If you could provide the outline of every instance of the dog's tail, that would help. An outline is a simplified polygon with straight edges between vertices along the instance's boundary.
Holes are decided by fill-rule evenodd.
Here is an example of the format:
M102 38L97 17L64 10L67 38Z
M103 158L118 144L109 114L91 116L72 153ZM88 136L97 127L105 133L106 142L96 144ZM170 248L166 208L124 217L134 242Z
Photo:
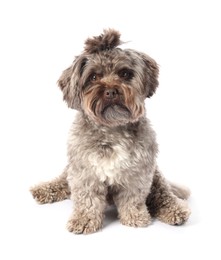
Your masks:
M190 194L191 194L190 189L187 188L187 187L172 183L173 182L169 182L171 189L171 190L175 196L176 194L176 196L181 199L185 199L185 200L189 198Z

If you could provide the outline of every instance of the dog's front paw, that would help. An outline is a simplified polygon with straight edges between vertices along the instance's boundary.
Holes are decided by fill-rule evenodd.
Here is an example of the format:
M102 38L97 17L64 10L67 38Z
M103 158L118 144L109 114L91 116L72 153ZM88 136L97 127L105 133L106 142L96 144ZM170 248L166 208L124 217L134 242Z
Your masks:
M165 223L172 225L181 225L185 223L188 219L191 213L186 202L182 200L178 199L176 201L165 206L159 209L156 216L159 220Z
M151 217L147 210L143 211L134 210L134 211L131 210L130 212L126 212L120 216L120 222L124 225L130 226L133 227L144 227L148 226L151 222Z
M67 229L71 232L78 234L88 234L93 233L99 230L102 226L102 222L101 218L98 217L97 219L94 218L92 219L86 216L82 217L75 218L71 218L68 222L67 225Z

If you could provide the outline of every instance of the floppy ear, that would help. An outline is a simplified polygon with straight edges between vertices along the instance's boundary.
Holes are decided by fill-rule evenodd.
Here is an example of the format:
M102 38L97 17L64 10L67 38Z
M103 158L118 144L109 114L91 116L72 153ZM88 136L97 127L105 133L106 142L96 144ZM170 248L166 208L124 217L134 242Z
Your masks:
M155 60L148 56L147 54L143 53L138 53L142 60L143 60L144 64L145 83L145 86L147 90L147 96L148 98L152 96L155 92L157 87L158 87L159 81L158 83L159 68Z
M58 85L62 91L63 93L63 98L67 103L68 107L78 110L82 109L81 108L81 102L80 91L81 89L79 85L79 81L82 73L82 71L86 63L86 58L84 58L80 56L81 57L76 57L76 58L71 66L65 70L63 72L58 81Z

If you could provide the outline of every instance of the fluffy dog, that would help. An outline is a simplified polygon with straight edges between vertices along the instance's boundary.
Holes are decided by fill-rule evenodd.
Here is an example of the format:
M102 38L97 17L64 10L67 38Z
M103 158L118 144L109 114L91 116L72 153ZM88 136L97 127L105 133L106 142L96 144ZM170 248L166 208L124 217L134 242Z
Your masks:
M111 30L104 30L104 33L99 36L87 39L83 53L76 57L72 65L63 72L57 83L63 92L63 97L69 107L79 111L72 126L68 143L68 156L69 162L64 171L57 179L37 185L31 189L33 197L40 203L50 203L70 198L74 203L74 210L67 225L68 231L76 233L93 233L102 227L105 209L109 202L113 202L117 208L120 222L125 225L135 227L143 227L151 224L151 217L155 217L166 223L174 225L181 225L187 221L190 211L185 200L189 195L189 191L166 181L157 168L156 159L158 148L154 132L145 114L145 99L151 97L155 92L158 85L158 65L152 58L145 54L131 49L122 49L116 46L121 44L119 31Z

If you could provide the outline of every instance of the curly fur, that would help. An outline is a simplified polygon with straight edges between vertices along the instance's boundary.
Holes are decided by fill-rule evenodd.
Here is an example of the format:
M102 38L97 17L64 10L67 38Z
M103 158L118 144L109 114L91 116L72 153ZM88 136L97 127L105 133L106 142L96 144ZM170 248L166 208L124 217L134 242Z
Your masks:
M110 29L108 30L104 30L104 33L98 36L96 36L92 38L88 38L85 42L85 49L84 47L85 52L89 53L90 54L94 53L98 53L98 52L112 49L116 47L122 43L120 40L120 33L117 31Z
M39 184L31 189L33 197L40 203L50 203L70 198L74 203L74 210L67 224L69 232L89 234L98 230L102 227L105 209L110 201L116 205L120 221L122 224L134 227L143 227L151 224L151 218L155 217L164 222L173 225L180 225L186 222L191 213L185 200L189 195L189 190L166 181L158 169L156 159L158 148L154 131L145 115L144 99L153 95L158 85L158 76L159 72L157 63L148 55L129 49L114 48L120 43L120 34L113 30L106 30L102 35L87 40L84 52L76 58L72 65L61 74L58 84L69 107L76 109L78 113L71 129L68 144L68 164L62 174L52 181Z

